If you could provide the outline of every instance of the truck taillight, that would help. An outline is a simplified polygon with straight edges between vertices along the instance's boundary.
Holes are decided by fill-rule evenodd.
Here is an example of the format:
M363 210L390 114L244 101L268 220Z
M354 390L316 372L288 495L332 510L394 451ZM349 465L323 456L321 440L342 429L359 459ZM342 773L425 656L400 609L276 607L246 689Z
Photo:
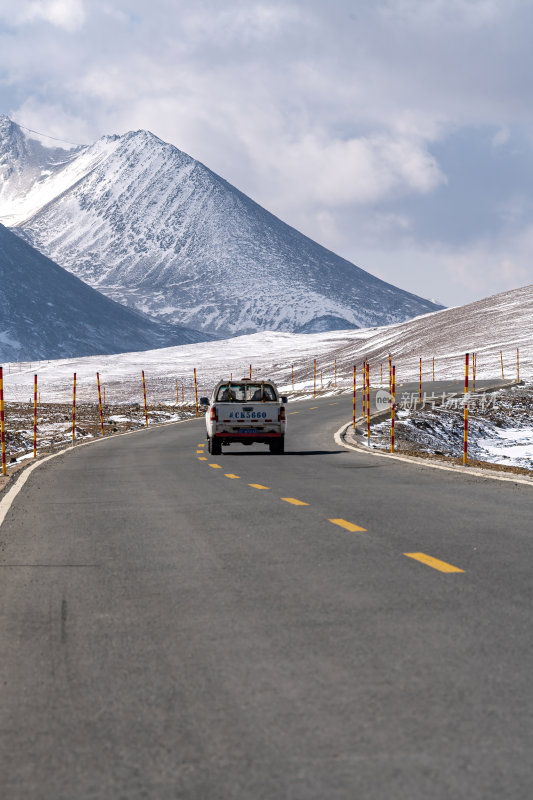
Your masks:
M216 408L214 405L211 409L210 414L210 420L213 421L218 421L218 417L216 412Z
M281 406L279 412L279 418L278 416L279 421L285 421L286 419L286 411L284 406Z

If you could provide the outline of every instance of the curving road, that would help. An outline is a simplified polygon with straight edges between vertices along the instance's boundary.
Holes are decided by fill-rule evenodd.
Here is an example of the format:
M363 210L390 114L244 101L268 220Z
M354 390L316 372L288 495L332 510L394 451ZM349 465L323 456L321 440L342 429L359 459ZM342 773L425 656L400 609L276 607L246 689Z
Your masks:
M1 749L0 784L5 799L143 798L341 800L525 799L533 794L532 634L533 492L531 487L434 470L348 451L334 445L333 434L351 415L351 397L304 402L290 407L287 454L273 457L263 447L232 446L220 458L205 454L203 420L112 438L59 456L33 472L0 528Z

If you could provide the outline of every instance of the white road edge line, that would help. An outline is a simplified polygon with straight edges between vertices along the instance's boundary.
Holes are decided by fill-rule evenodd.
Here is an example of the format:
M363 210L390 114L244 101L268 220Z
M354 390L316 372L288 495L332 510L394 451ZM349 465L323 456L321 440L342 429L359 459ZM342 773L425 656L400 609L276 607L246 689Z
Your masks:
M348 444L341 438L345 432L353 423L349 422L342 425L334 435L334 439L337 445L353 451L369 455L406 462L414 466L443 470L454 473L462 473L472 476L514 483L519 483L533 488L533 482L519 478L510 478L486 473L479 468L471 468L458 466L454 467L429 463L422 459L389 453L378 452L369 448L368 449Z
M23 469L19 477L15 479L14 485L9 489L0 501L0 527L1 527L10 508L16 497L23 487L31 473L38 467L50 460L61 455L72 452L81 447L109 441L119 437L133 434L144 433L151 430L156 430L169 425L175 425L197 420L196 416L191 418L165 423L161 423L155 427L143 428L97 439L94 439L88 442L81 442L73 446L67 447L57 452L38 460L30 465Z

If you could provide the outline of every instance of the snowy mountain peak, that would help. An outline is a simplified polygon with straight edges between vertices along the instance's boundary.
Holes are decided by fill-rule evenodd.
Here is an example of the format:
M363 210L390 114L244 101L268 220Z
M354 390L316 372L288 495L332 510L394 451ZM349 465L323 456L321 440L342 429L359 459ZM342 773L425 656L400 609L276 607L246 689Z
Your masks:
M33 246L114 300L174 323L208 331L220 336L255 332L259 330L312 331L388 324L435 310L438 306L383 282L292 229L193 158L149 132L140 129L120 136L104 136L92 145L52 158L48 149L46 163L40 150L36 165L28 150L17 155L18 184L0 175L0 222L14 227ZM9 170L12 156L5 152L4 169ZM4 143L0 138L0 166Z
M154 143L161 145L167 144L150 131L142 129L128 132L119 137L126 141L133 140L143 145L145 144ZM166 145L171 147L173 145Z

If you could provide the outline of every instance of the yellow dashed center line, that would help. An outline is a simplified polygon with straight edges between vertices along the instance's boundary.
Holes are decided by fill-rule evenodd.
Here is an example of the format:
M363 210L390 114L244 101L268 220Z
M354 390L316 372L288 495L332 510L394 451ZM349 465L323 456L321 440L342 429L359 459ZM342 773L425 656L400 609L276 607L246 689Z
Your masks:
M312 407L308 410L313 410L318 409L318 407Z
M421 552L417 552L413 553L404 553L404 555L442 572L449 573L463 573L463 570L448 563L437 559Z
M329 403L329 405L337 405L338 403L339 402L335 402L333 403Z
M341 518L336 519L329 519L330 522L352 532L363 532L367 530Z
M297 414L301 412L298 411L292 411L294 412L289 412L289 414Z
M205 443L200 443L202 444L198 444L197 447L199 448L203 448L205 447Z
M196 455L197 454L203 455L204 451L199 449L199 450L196 451Z
M420 552L413 553L404 553L405 556L445 573L464 573L464 570L428 555ZM366 532L366 529L341 518L328 519L328 521L350 532ZM295 506L309 506L309 503L290 497L282 497L281 500ZM256 489L269 491L270 487L255 483L248 483L249 486ZM232 479L240 479L240 476L230 473L225 473L225 477ZM214 469L222 469L221 465L210 463L209 466ZM199 456L198 461L207 461L207 457ZM314 407L309 410L314 410L319 407Z

